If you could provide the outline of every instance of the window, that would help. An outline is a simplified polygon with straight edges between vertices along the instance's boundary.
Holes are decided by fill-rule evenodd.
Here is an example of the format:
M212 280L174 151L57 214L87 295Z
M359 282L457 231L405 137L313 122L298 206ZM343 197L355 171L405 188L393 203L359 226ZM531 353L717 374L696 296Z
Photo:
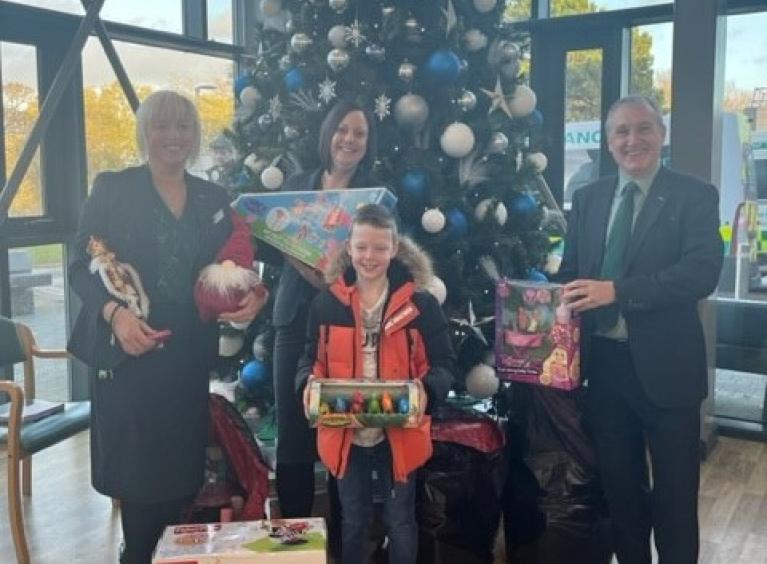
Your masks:
M192 172L204 176L204 172L212 163L212 152L209 145L220 132L231 123L234 109L232 76L234 67L232 60L115 41L115 47L140 100L156 89L171 88L186 94L197 106L201 116L203 134L201 158L193 165ZM83 70L88 168L89 182L100 171L120 168L139 162L135 139L135 119L97 39L91 37L83 52Z
M672 3L668 0L550 0L550 12L552 17L584 14L589 13L642 7Z
M58 244L31 247L13 248L9 250L9 256L12 317L25 324L31 328L40 347L63 349L66 343L65 291L63 262L63 246ZM36 380L37 396L61 401L69 399L70 394L66 360L36 360ZM23 380L23 365L14 365L14 379Z
M3 126L5 134L5 161L6 179L11 173L19 157L37 117L39 101L38 96L36 65L36 50L34 46L4 42L0 42L0 70L3 111ZM38 149L28 169L10 208L9 217L21 217L40 216L45 213L40 171L40 153Z
M233 23L232 0L207 0L207 17L208 39L224 43L233 43Z
M506 0L506 5L503 16L504 21L509 22L522 21L530 19L532 8L532 0Z

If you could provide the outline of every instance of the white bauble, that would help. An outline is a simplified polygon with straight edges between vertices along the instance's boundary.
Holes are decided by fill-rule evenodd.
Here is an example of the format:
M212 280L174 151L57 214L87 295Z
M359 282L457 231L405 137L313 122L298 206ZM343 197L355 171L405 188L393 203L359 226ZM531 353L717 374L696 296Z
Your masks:
M244 343L244 333L231 331L229 332L221 332L219 339L219 355L223 357L233 357L241 350Z
M415 94L406 94L399 98L394 107L394 116L395 120L399 126L416 131L421 129L427 121L429 114L429 108L425 99L419 95Z
M421 219L421 223L424 230L429 233L438 233L445 227L446 221L445 215L437 208L432 208L424 212Z
M481 13L486 13L492 11L496 6L498 0L473 0L473 3L476 10Z
M481 363L473 367L466 376L466 388L469 394L478 399L486 399L492 397L498 390L500 382L494 369L486 364Z
M331 45L335 48L339 48L340 49L346 47L347 43L346 36L346 30L345 26L339 24L339 25L332 26L328 32L328 40Z
M438 276L434 275L425 286L426 290L433 295L440 305L444 304L447 294L447 289L444 283Z
M482 31L474 28L468 30L464 33L463 40L467 50L471 52L476 52L486 47L488 43L488 38Z
M449 125L443 133L440 139L440 144L443 151L449 156L455 158L462 158L468 155L473 150L475 142L475 137L471 128L467 125L461 122L457 122Z
M256 175L260 174L262 170L266 167L267 161L258 157L255 153L252 153L244 159L243 163L252 173Z
M524 117L530 114L536 108L537 98L535 92L526 85L521 84L516 87L512 98L508 103L512 115L516 117Z
M241 90L239 98L242 105L250 108L254 108L258 103L262 97L260 93L255 87L251 86L246 86Z
M284 174L277 166L269 166L262 171L260 178L261 182L266 189L271 190L277 190L282 186L284 179Z
M495 212L495 216L497 221L499 225L504 226L508 218L508 212L506 207L503 202L499 202L496 208Z
M538 173L542 173L546 169L547 165L547 158L545 154L540 152L532 153L527 155L526 159L530 166Z
M557 273L560 267L562 260L562 256L551 252L547 257L546 263L544 267L544 272L547 274L553 275Z

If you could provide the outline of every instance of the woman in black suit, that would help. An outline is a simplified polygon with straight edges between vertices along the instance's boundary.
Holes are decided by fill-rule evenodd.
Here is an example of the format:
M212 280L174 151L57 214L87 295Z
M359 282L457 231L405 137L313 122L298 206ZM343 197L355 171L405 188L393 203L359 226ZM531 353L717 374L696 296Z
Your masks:
M281 513L283 517L304 517L311 514L314 494L314 463L317 458L315 435L309 427L295 389L297 365L305 347L308 306L323 283L321 274L293 258L285 256L285 264L276 293L273 320L276 330L274 356L274 381L276 395L278 432L276 478ZM320 128L318 148L321 167L313 171L301 173L289 178L283 190L315 190L368 187L375 185L368 175L376 154L375 122L371 112L362 106L349 101L340 101L329 111Z
M137 112L137 140L145 165L99 174L83 210L69 274L70 284L83 303L68 349L94 369L91 384L92 415L91 428L92 483L98 491L121 501L124 550L120 562L149 564L154 547L166 524L177 522L181 512L202 484L208 419L208 372L217 355L217 324L200 321L193 297L193 287L200 269L212 262L233 231L228 197L221 187L187 174L185 168L200 152L200 122L195 108L188 99L172 91L157 91L146 98ZM94 236L102 239L120 262L129 264L137 271L150 304L149 317L141 318L129 304L108 293L98 276L89 271L88 242ZM244 322L252 320L263 305L263 299L251 291L239 304L240 310L221 316L222 321ZM159 329L173 332L163 345Z

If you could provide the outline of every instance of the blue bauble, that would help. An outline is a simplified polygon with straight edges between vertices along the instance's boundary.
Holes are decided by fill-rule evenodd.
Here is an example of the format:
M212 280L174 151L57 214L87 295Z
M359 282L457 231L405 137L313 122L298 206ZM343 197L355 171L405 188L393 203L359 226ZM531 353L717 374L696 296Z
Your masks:
M527 272L527 279L531 281L538 282L548 282L547 276L542 272L536 269L532 268Z
M518 221L527 219L537 211L537 204L533 198L530 195L522 193L515 193L509 200L507 207L512 219Z
M398 399L397 405L399 413L404 415L408 414L410 409L409 405L409 401L407 396L403 396Z
M251 79L250 75L246 73L237 78L234 83L234 90L236 99L239 99L240 94L243 89L251 84Z
M529 114L528 119L529 124L531 129L536 130L541 128L543 124L543 118L542 114L539 110L535 109Z
M460 73L461 67L461 61L455 53L446 49L436 51L432 54L427 63L426 68L427 75L429 79L438 84L447 85L454 83L457 79Z
M240 375L240 382L247 391L252 392L256 391L257 389L266 385L268 380L267 364L259 360L255 359L247 363L243 366Z
M449 238L455 240L467 237L469 224L466 215L460 210L456 208L451 208L446 214L447 222L448 226L447 231Z
M304 78L301 69L294 67L287 71L284 77L284 83L286 88L289 92L293 92L298 90L303 87L304 82Z
M332 408L334 413L348 413L348 403L342 396L338 396L333 403Z
M414 169L405 173L402 179L401 185L405 193L412 198L423 199L425 198L428 185L428 174L422 169Z

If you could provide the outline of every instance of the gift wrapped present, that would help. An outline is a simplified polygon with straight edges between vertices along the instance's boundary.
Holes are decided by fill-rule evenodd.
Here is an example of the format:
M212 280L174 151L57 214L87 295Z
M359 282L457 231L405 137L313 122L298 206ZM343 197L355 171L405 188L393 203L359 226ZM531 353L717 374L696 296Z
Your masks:
M255 562L282 564L326 564L326 532L324 520L320 518L307 518L182 525L167 526L154 553L153 564L189 563L202 564L244 564Z
M319 378L311 381L309 385L309 401L308 410L310 425L314 426L360 428L365 427L414 427L418 425L419 397L417 384L411 380L403 381L365 381L354 379L331 379Z
M329 263L335 253L341 249L348 236L352 220L357 209L363 205L376 203L393 210L396 204L396 197L384 187L335 190L309 191L294 191L244 194L238 197L232 205L235 210L245 218L255 236L312 267L321 270Z
M499 377L503 379L570 390L580 386L579 356L580 319L572 313L562 299L562 286L558 284L502 279L496 285L496 334L495 347L496 369Z

